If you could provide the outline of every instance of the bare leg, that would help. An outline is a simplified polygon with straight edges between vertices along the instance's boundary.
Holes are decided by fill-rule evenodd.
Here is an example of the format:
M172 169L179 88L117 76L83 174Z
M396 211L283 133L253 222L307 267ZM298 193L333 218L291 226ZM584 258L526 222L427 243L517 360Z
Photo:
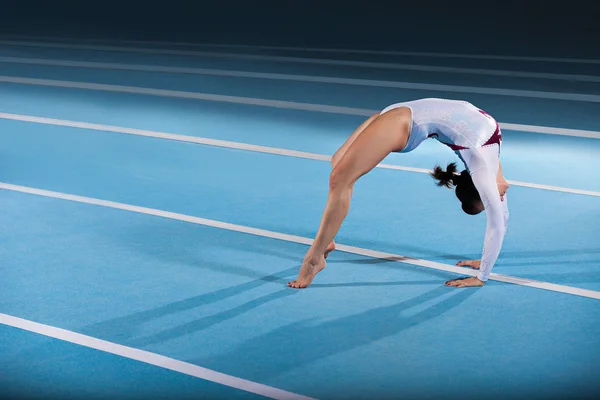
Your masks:
M397 108L375 118L354 141L348 148L331 173L329 194L326 206L316 238L305 256L298 278L287 285L296 288L303 288L309 286L316 274L325 268L326 264L324 254L328 246L332 242L348 212L353 186L358 179L371 170L392 152L404 148L408 139L410 123L410 110L403 108Z
M357 128L349 137L345 142L336 152L331 159L332 169L334 169L348 149L360 134L379 116L379 113L375 114L366 120L360 125ZM333 238L327 247L324 254L324 257L326 260L330 253L335 250L335 243Z
M356 128L356 129L348 138L345 142L336 152L331 159L332 169L336 166L348 149L360 134L379 116L379 114L375 114L369 118Z

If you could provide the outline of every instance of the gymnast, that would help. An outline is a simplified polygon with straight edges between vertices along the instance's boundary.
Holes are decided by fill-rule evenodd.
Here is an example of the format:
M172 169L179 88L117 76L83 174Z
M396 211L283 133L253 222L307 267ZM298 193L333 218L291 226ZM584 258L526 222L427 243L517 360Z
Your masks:
M431 98L392 104L362 123L331 158L332 170L330 175L328 198L316 237L304 258L297 279L287 284L293 288L306 288L311 284L316 275L326 267L326 260L330 252L335 250L334 239L347 215L355 182L378 165L391 152L405 153L414 150L426 139L432 138L450 147L467 168L458 174L456 163L450 163L445 170L436 165L431 174L439 187L455 188L455 193L465 214L476 215L485 210L487 223L481 260L462 261L456 264L479 270L477 277L462 278L448 281L445 285L456 287L477 287L485 284L498 257L506 231L509 216L506 192L509 186L502 173L500 161L501 131L495 119L484 111L465 101Z

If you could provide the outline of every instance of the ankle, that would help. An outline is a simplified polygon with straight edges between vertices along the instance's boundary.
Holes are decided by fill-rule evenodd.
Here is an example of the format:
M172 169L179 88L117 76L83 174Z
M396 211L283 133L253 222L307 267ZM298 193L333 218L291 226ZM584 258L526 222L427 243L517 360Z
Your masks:
M305 264L309 264L315 266L319 264L324 258L324 252L319 254L311 253L307 254L304 259L303 261Z

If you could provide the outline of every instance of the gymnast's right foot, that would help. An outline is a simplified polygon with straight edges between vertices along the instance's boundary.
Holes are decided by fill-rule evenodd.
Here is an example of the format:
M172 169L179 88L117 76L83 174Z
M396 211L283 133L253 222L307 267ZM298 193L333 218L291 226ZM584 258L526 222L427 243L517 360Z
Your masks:
M297 279L288 283L288 287L295 288L299 289L308 287L312 282L317 274L323 270L326 266L326 262L324 257L320 259L322 260L309 262L307 261L303 262L302 266L300 270L299 275Z

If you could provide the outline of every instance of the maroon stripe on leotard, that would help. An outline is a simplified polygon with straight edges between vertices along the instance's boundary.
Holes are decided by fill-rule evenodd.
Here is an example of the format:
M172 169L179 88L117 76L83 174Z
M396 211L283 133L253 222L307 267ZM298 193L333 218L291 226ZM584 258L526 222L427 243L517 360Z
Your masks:
M492 136L482 145L485 146L495 144L500 144L502 140L501 132L500 131L499 126L496 122L496 129ZM452 144L445 143L441 142L451 148L454 151L469 149L466 147L460 146Z
M445 144L453 150L455 151L459 150L468 149L467 147L460 146L451 144L443 143Z
M500 144L502 140L502 138L498 123L496 123L496 129L494 133L490 138L483 146L485 146L493 144Z

